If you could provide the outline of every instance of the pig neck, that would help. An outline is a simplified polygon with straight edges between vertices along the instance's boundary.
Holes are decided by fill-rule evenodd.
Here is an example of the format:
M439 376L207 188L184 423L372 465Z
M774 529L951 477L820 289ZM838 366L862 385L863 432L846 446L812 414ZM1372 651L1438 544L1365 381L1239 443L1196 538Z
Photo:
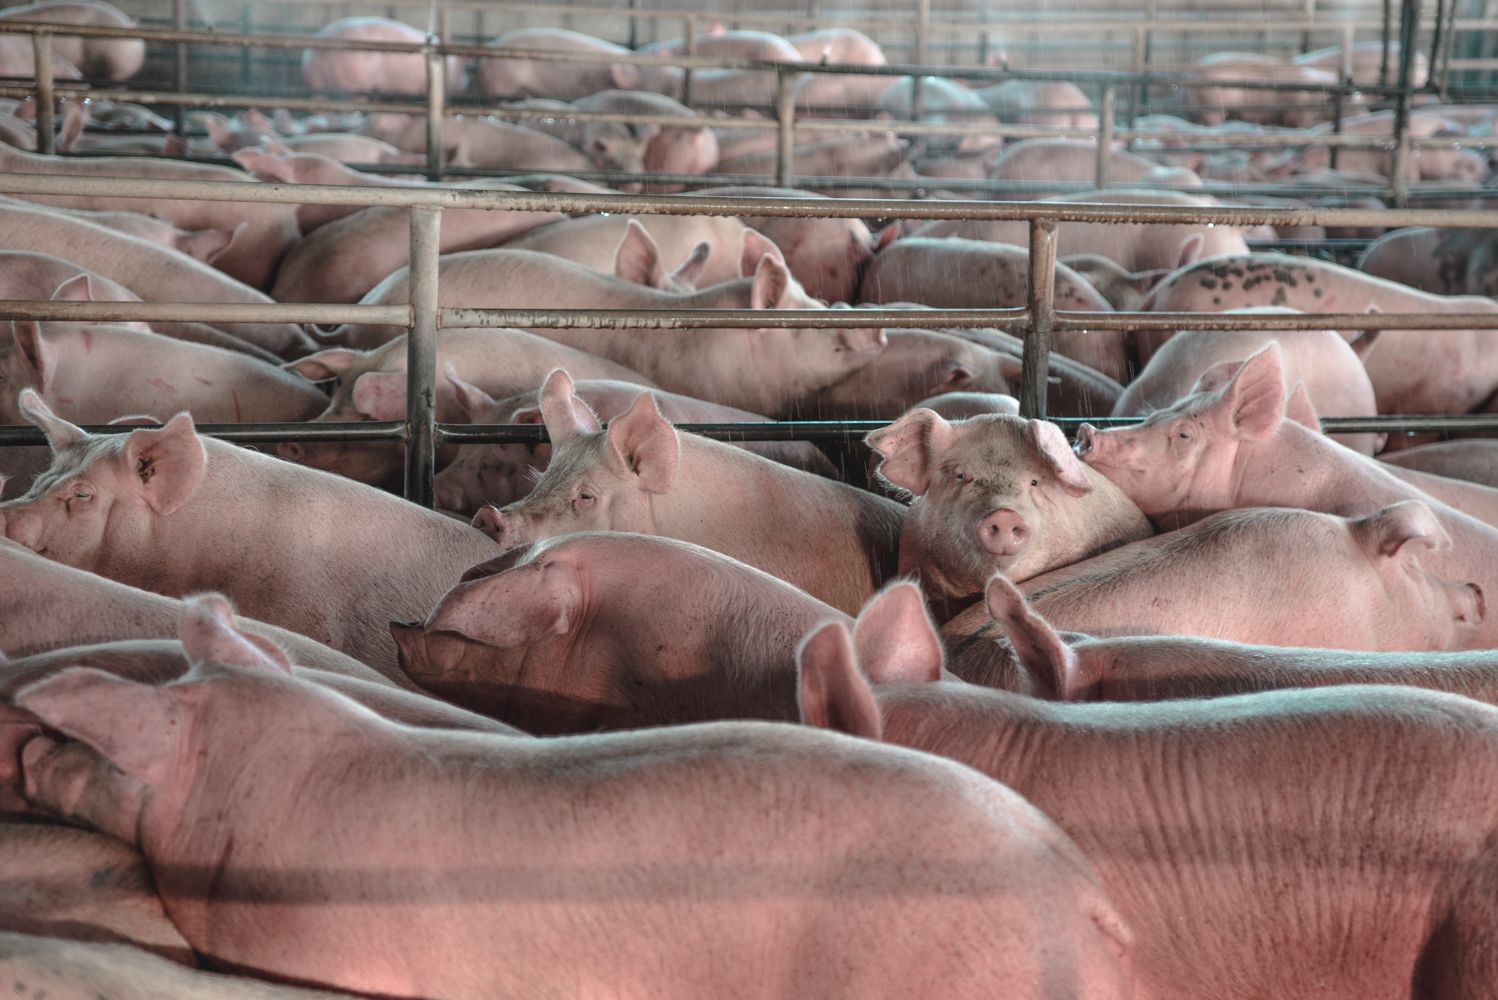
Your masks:
M736 558L808 590L844 611L856 611L876 586L895 572L902 515L900 505L830 479L796 471L723 443L683 434L676 489L650 497L652 521L671 530L660 532ZM866 566L857 580L846 580L850 563ZM723 484L710 496L700 488L707 484Z
M1089 527L1088 533L1078 539L1078 544L1071 549L1062 549L1052 553L1049 566L1038 571L1035 575L1056 567L1070 565L1126 543L1153 536L1155 532L1149 520L1135 503L1114 484L1099 472L1088 466L1082 467L1094 489L1080 498L1062 497L1077 504L1076 516Z

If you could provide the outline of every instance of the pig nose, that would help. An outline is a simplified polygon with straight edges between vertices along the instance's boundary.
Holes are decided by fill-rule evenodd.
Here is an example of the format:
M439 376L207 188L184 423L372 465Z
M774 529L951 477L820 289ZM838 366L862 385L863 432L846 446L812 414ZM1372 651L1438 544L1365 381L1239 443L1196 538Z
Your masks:
M1012 509L1002 508L989 514L978 524L978 540L983 549L995 556L1011 557L1019 554L1028 540L1029 530L1022 517Z
M515 543L516 532L513 519L491 503L481 507L471 522L473 526L491 537L503 548L511 548Z
M305 450L302 444L297 442L282 442L277 445L277 453L280 458L297 463L302 463L305 458Z
M41 520L35 516L25 517L8 516L0 513L0 534L34 552L38 549L40 542Z
M1096 429L1092 425L1085 423L1078 427L1075 450L1077 455L1084 458L1092 452L1099 440Z
M1485 597L1481 587L1474 583L1468 583L1462 588L1463 592L1462 597L1457 603L1457 620L1473 626L1480 625L1485 617Z

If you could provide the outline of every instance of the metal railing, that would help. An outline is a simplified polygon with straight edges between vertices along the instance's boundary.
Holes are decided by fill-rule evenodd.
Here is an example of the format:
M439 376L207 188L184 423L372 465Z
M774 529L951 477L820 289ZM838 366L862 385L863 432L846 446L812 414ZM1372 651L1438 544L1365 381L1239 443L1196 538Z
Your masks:
M237 441L348 440L401 442L406 446L405 493L412 501L431 506L437 444L540 440L543 430L532 426L438 424L435 413L437 330L450 327L513 326L536 328L693 328L982 327L1022 335L1021 413L1046 417L1050 343L1055 333L1075 331L1344 329L1353 330L1478 328L1498 330L1498 314L1311 314L1283 315L1056 311L1053 304L1058 222L1181 223L1224 225L1438 225L1498 228L1498 210L1253 209L1059 203L977 202L574 194L454 189L383 188L175 181L171 193L175 199L257 203L402 206L410 211L410 304L403 305L234 304L0 301L0 319L360 323L399 325L407 330L407 408L405 421L357 424L204 425L203 432ZM1029 286L1033 291L1026 307L996 309L664 310L570 309L486 309L441 307L438 290L441 213L447 208L727 216L1026 220L1030 224ZM145 179L0 173L0 193L160 199L161 183ZM879 426L879 422L789 421L766 424L682 425L718 436L745 439L845 439ZM1329 431L1498 429L1498 413L1324 420ZM0 428L0 446L45 443L40 432L32 428Z

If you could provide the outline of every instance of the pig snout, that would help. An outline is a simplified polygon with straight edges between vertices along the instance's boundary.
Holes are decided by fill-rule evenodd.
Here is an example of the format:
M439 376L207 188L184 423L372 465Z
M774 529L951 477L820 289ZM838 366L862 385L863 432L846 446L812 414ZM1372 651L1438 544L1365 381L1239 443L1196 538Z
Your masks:
M1486 609L1485 596L1481 588L1476 583L1466 583L1452 588L1452 600L1454 619L1471 626L1478 626L1484 621Z
M35 552L39 549L42 523L40 518L33 515L23 509L17 509L6 512L0 512L0 533L6 538Z
M282 459L296 463L304 463L306 455L303 445L298 442L282 442L277 444L276 449L277 455Z
M986 552L999 557L1015 557L1022 551L1028 539L1030 531L1022 516L1012 509L1001 508L989 514L978 523L977 532L979 544Z
M472 522L472 526L490 536L501 548L508 549L520 542L517 519L491 504L487 504L479 509Z

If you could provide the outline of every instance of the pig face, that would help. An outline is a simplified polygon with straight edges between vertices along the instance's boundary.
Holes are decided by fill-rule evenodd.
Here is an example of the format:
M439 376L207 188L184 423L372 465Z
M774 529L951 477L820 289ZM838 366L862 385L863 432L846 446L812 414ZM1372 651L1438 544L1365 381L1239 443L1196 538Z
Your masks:
M625 413L616 418L604 433L595 414L574 394L572 381L562 370L550 375L541 393L541 410L554 450L550 464L527 498L499 509L489 505L480 510L473 523L505 547L562 534L593 530L632 531L653 534L652 496L672 490L680 457L680 443L673 427L661 414L653 395L643 392Z
M582 131L582 150L600 169L639 173L645 170L646 149L660 131L658 126L647 123L633 124L592 122L584 124Z
M115 546L146 546L158 519L172 515L195 495L206 469L206 454L189 415L182 412L161 428L144 428L125 435L91 437L75 426L54 416L32 389L21 393L21 413L46 432L53 455L52 466L35 480L25 495L0 505L0 521L5 537L57 562L93 571Z
M883 482L918 496L903 524L899 571L918 574L933 595L958 597L979 592L996 571L1022 581L1056 564L1057 554L1076 550L1077 537L1088 532L1087 522L1075 500L1092 492L1093 484L1054 424L1001 415L981 416L951 424L933 411L917 408L888 427L870 434L865 442L884 459L877 473Z
M1100 431L1084 423L1078 432L1078 451L1082 459L1113 482L1153 520L1194 509L1218 510L1233 507L1233 469L1240 442L1265 440L1279 428L1286 406L1279 345L1271 344L1244 362L1224 385L1216 369L1204 373L1194 392L1171 406L1153 413L1138 426Z
M461 447L453 461L437 475L434 484L436 502L439 509L471 516L487 503L501 507L525 498L550 460L552 447L550 443L475 444ZM461 380L450 365L446 377L456 392L458 404L472 423L519 424L542 424L542 414L534 396L495 401L480 389Z

